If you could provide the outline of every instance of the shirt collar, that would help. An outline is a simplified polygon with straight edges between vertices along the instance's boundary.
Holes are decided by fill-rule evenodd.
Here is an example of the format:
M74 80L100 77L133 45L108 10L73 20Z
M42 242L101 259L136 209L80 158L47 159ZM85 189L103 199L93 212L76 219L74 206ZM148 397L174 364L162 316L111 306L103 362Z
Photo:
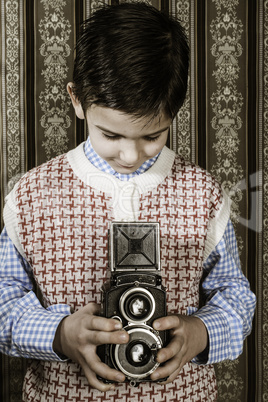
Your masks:
M96 153L92 146L90 141L90 137L88 137L88 138L84 145L84 151L86 156L92 164L94 166L100 170L106 173L112 174L113 175L122 181L127 181L132 178L145 172L146 171L154 164L161 152L154 157L144 162L136 171L129 174L125 174L119 173L112 168L107 162Z

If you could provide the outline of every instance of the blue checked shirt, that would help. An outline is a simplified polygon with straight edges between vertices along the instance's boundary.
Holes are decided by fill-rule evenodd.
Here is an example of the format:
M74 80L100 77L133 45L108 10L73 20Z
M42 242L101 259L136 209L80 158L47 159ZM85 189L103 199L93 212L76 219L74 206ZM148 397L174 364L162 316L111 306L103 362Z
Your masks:
M241 270L235 234L231 221L229 221L224 234L217 246L204 263L204 270L207 275L203 283L203 290L208 299L205 306L198 310L190 308L187 314L197 316L205 323L209 336L209 345L206 351L192 360L196 364L213 363L227 359L235 359L242 351L244 338L250 333L255 306L255 295L250 291L249 284ZM61 360L60 356L55 353L52 346L56 330L61 320L71 313L69 306L62 304L52 305L46 309L42 307L34 292L32 278L32 270L28 263L20 255L4 229L0 237L0 351L6 354L44 360ZM89 139L85 144L85 153L95 167L115 175L122 180L127 180L134 175L143 173L153 164L158 156L146 162L135 172L128 175L121 175L116 172L96 154L91 145Z

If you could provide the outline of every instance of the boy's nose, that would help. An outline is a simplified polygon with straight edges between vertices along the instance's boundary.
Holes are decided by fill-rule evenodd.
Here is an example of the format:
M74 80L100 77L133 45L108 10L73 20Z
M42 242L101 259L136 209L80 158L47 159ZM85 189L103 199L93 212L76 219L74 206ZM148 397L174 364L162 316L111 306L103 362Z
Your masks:
M130 166L135 164L139 159L139 156L140 152L136 144L134 143L127 143L123 149L121 149L120 156L121 161Z

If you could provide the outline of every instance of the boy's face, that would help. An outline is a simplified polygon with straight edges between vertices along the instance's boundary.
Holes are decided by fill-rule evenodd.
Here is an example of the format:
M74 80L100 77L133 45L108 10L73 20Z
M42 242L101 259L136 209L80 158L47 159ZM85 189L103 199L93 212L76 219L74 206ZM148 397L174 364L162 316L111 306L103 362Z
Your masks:
M135 171L147 160L157 155L165 145L168 135L171 119L163 115L153 119L148 123L149 118L145 118L136 119L129 115L123 113L114 109L92 105L87 112L86 116L91 143L96 153L109 163L112 168L119 173L127 174Z

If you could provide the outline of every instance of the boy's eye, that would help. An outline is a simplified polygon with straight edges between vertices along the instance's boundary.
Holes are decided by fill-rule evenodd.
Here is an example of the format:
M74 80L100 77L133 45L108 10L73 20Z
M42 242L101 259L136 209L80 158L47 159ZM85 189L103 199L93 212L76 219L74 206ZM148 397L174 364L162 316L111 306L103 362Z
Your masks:
M152 142L157 140L160 136L160 134L156 136L152 136L144 137L145 140L148 141Z
M102 134L106 139L111 140L116 140L120 138L120 136L118 135L108 134L103 132Z
M106 139L113 141L117 140L121 138L121 135L112 134L108 133L102 132L102 134L105 138ZM145 141L147 141L152 142L157 140L161 135L162 134L158 134L154 136L145 136L143 137Z

